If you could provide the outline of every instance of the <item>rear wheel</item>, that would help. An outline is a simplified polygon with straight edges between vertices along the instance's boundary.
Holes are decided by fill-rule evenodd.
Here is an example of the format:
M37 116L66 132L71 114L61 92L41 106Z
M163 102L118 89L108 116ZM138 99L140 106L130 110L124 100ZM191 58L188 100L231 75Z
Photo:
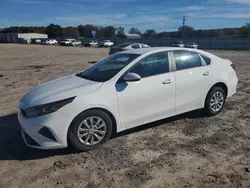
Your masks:
M205 103L205 110L206 114L210 116L214 116L220 113L222 110L223 109L226 97L225 91L220 87L215 87L211 89L208 94Z
M105 112L98 110L90 110L85 112L84 112L77 116L75 120L72 123L69 129L68 135L68 139L72 146L79 150L84 151L92 150L97 148L99 146L106 142L110 137L112 132L112 122L110 118Z

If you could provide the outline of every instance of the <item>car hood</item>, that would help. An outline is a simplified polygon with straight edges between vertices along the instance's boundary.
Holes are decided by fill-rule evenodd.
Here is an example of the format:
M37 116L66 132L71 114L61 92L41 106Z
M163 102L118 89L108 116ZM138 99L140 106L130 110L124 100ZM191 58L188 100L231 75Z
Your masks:
M72 75L70 76L66 76L46 83L32 90L23 97L20 102L20 108L25 109L35 106L48 103L57 101L76 96L83 94L90 93L98 89L102 86L103 82L96 82L88 80Z

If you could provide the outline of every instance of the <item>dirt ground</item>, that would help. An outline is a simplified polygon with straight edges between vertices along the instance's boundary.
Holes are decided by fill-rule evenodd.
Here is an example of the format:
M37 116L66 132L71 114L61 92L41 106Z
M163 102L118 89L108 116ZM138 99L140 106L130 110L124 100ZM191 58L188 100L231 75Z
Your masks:
M0 188L16 188L73 187L109 187L134 187L157 188L176 187L225 188L250 187L250 61L250 52L234 51L212 51L217 55L230 59L235 63L239 79L238 90L236 94L228 100L222 113L216 117L208 118L202 117L199 112L194 112L142 126L122 133L97 150L83 153L74 153L68 149L51 151L44 151L27 148L22 141L16 114L18 110L18 103L21 97L32 88L42 83L64 75L79 71L89 66L88 61L95 61L107 55L109 50L93 48L44 46L28 45L12 45L1 44L0 49Z

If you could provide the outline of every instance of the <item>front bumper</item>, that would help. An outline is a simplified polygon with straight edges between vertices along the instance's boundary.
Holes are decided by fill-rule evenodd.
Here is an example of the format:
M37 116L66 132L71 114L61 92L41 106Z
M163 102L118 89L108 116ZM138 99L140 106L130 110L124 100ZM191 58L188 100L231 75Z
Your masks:
M27 118L23 116L19 111L18 116L18 120L19 120L22 131L22 136L24 141L26 145L33 148L42 149L51 149L66 148L67 146L67 132L71 122L71 118L67 114L61 113L57 111L53 113L45 115L32 118Z

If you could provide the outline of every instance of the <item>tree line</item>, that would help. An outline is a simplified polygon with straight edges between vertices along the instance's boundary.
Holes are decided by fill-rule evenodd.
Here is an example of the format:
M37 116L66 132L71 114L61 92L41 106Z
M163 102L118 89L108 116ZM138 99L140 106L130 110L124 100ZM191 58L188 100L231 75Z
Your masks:
M106 26L106 27L90 25L80 25L76 27L71 26L67 27L62 27L56 24L51 24L45 27L33 27L25 26L17 27L17 26L0 29L0 33L47 33L49 38L65 38L67 37L78 38L82 37L87 38L92 38L92 30L96 31L96 38L112 38L117 37L122 38L124 37L125 29L122 27L115 28L114 26ZM157 32L153 29L147 29L145 32L141 32L138 28L132 27L129 31L130 34L138 34L146 38L161 38L166 37L175 38L188 37L192 38L219 37L250 37L250 23L246 23L245 25L239 28L210 29L204 30L196 30L190 26L179 27L177 31L167 32L168 31L162 32Z

